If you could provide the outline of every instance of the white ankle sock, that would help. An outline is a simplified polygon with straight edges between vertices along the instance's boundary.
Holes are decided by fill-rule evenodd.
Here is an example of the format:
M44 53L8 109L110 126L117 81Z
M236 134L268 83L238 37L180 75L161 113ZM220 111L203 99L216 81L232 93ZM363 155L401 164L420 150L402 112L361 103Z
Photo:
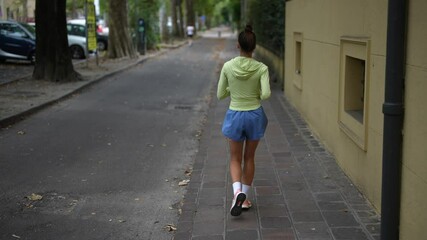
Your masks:
M242 184L242 192L246 194L248 196L251 186L250 185Z
M238 191L242 191L242 186L241 182L235 182L231 185L233 186L233 190L234 196Z

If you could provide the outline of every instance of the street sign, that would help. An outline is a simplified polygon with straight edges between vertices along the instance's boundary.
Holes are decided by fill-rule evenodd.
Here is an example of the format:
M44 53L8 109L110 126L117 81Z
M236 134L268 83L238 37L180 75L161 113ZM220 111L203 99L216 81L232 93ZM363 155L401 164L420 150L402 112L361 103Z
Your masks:
M146 49L146 37L145 30L146 32L145 26L145 22L143 18L139 18L138 20L137 33L138 31L137 40L137 46L138 52L144 55L145 55Z
M87 0L87 4L86 8L87 10L86 14L87 36L88 49L90 52L90 50L94 51L97 49L96 34L96 27L95 8L94 1L92 0Z
M145 24L143 19L139 19L138 22L138 32L143 34L145 30Z

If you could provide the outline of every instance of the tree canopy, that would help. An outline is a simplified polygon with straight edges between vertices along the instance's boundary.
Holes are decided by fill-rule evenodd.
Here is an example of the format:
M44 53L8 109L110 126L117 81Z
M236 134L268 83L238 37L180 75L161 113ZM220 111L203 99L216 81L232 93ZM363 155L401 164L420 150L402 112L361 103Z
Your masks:
M258 44L262 45L278 55L283 56L284 41L285 1L281 0L269 0L263 1L251 0L124 0L99 0L101 17L106 16L110 26L109 47L109 57L114 58L126 56L135 56L135 45L137 33L141 29L137 24L138 19L143 18L145 22L146 41L148 49L155 48L161 39L167 40L169 35L175 34L175 37L184 37L183 30L185 25L193 24L199 29L208 28L221 24L225 24L240 29L247 23L251 23L257 35ZM67 45L66 18L75 17L84 13L84 6L85 0L58 0L53 2L36 1L37 46L36 51L37 60L33 77L37 79L45 79L53 81L70 81L79 78L78 74L74 71Z
M271 51L275 53L279 56L283 56L284 42L285 20L285 0L268 0L264 1L250 0L248 6L249 8L246 14L246 18L252 25L257 35L257 43L267 48Z

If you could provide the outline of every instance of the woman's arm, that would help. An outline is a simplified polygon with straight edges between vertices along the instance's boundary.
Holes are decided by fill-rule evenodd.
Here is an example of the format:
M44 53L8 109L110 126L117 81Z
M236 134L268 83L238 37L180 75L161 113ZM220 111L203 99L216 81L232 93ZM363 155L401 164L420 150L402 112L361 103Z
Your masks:
M229 96L230 94L228 86L228 80L225 73L225 65L224 65L221 71L220 78L218 84L217 93L217 97L220 101L221 100Z
M268 69L266 66L261 75L260 81L261 87L260 94L260 98L261 100L265 100L269 98L271 94L270 85L269 74Z

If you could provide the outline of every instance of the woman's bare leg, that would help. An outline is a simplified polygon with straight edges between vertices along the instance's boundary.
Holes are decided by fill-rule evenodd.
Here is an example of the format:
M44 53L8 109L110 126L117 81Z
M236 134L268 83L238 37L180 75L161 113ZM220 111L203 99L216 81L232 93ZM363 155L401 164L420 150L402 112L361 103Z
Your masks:
M257 147L259 143L259 140L254 141L252 140L247 140L245 145L244 158L244 164L242 178L241 180L243 184L248 185L250 186L252 183L254 178L255 168L255 154Z
M231 158L230 161L230 173L232 181L232 183L237 182L241 182L242 176L242 169L241 165L242 163L242 158L244 142L239 142L231 140L229 140Z

